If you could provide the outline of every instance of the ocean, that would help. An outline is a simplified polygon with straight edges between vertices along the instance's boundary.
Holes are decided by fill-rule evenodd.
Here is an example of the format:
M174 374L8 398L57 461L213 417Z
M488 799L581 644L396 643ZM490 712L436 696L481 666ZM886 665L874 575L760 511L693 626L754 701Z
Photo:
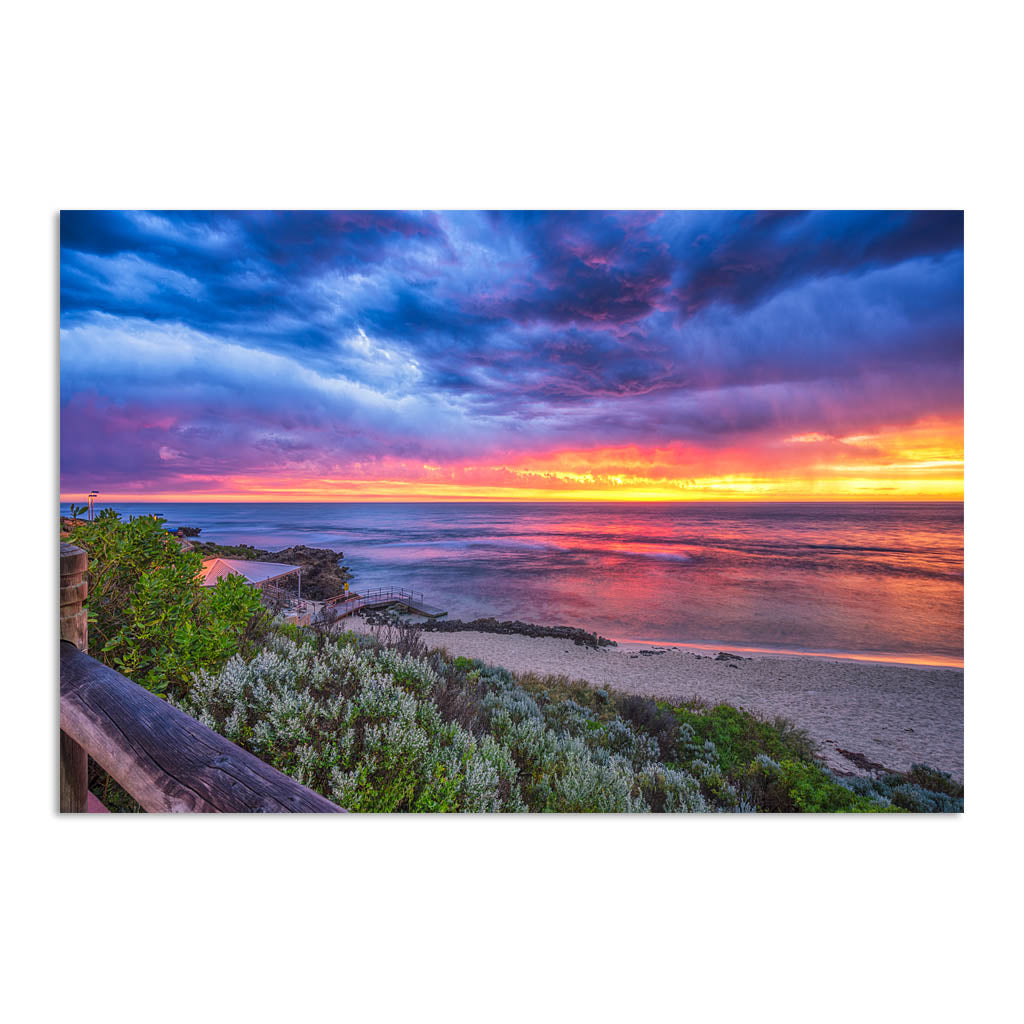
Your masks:
M463 503L121 503L113 506L124 516L158 512L171 524L202 527L200 539L278 549L297 544L333 548L354 573L353 590L390 584L422 591L428 602L446 609L451 618L493 617L581 627L618 640L665 642L738 650L827 654L928 664L961 665L963 656L963 505L959 503Z

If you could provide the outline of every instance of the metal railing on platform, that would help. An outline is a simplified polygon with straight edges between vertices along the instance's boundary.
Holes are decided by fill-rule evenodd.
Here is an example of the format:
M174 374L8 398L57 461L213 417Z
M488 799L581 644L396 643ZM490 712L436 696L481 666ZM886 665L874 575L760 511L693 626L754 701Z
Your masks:
M358 601L366 603L382 602L392 600L396 602L404 600L423 603L425 599L423 593L405 588L397 587L378 587L380 588L362 589L356 594L348 597L341 595L323 602L324 606L342 604Z
M422 592L400 587L381 587L362 590L357 594L347 597L340 595L322 603L320 615L325 619L333 619L343 617L365 608L386 606L390 604L405 604L411 607L425 608L425 599Z

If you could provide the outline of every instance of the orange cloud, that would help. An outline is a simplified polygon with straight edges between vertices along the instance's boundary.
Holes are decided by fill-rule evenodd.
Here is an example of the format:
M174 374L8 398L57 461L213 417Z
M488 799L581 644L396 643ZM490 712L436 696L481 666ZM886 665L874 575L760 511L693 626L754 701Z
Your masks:
M714 450L681 442L650 449L635 445L589 449L578 448L532 452L504 452L498 458L448 465L388 457L351 464L325 475L302 464L290 472L212 476L193 474L179 476L179 489L154 492L148 489L103 495L103 500L292 501L362 500L483 501L846 500L963 500L963 420L931 420L909 426L881 429L874 433L837 437L815 433ZM65 494L63 500L76 500L80 495Z

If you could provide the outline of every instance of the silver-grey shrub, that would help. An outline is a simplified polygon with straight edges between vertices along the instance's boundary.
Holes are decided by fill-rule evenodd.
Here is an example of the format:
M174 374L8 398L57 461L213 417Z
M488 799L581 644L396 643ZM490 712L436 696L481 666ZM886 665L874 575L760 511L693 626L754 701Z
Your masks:
M453 677L441 678L445 666L436 660L411 657L386 648L367 649L351 643L323 644L299 642L279 636L250 661L235 656L219 674L201 673L179 707L245 748L348 809L362 811L496 811L615 812L708 810L696 776L660 764L657 741L618 715L602 718L574 701L539 703L506 671L477 663L467 678L481 691L480 706L485 725L476 736L456 720L446 720L431 694L450 691Z
M603 722L591 711L571 699L550 704L544 709L508 675L491 678L485 703L490 713L491 732L507 748L520 768L520 779L525 799L531 809L561 812L614 812L707 810L697 780L683 772L674 772L657 762L659 747L650 736L637 732L630 724L617 716Z
M301 644L277 636L264 651L248 662L236 656L218 675L202 674L179 707L255 754L351 810L409 811L414 810L498 811L502 758L455 723L443 722L426 695L434 681L428 665L392 652L371 653L344 646Z

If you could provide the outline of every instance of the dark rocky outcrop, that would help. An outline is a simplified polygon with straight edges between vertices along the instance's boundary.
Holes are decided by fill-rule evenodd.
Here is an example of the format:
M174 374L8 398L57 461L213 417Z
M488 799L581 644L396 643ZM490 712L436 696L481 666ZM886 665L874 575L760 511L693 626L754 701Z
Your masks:
M578 628L565 626L542 626L517 620L511 621L499 621L491 617L477 619L467 622L459 620L434 620L416 624L415 628L426 631L448 632L469 631L503 634L514 634L537 638L545 638L549 637L570 640L580 646L596 648L603 646L616 646L616 642Z
M863 770L871 772L880 772L884 773L892 771L881 764L871 760L863 754L858 752L849 751L842 748L836 747L837 752Z

